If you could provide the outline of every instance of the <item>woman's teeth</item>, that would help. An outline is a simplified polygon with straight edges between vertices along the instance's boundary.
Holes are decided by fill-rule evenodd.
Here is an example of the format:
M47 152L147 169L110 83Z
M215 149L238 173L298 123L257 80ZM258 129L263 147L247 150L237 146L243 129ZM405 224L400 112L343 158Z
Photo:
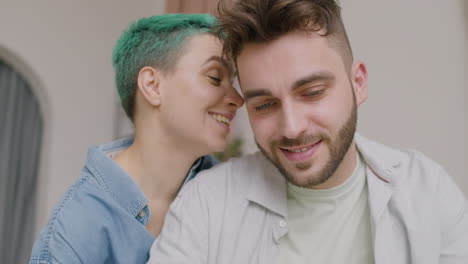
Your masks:
M231 121L227 118L221 115L215 114L209 114L217 121L223 123L227 125L231 125L230 124Z

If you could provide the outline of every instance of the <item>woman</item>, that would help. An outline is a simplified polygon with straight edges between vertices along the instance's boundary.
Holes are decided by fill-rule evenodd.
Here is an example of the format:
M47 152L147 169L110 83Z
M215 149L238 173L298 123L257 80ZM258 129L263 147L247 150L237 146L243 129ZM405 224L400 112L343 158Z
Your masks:
M214 160L206 154L224 150L231 123L236 111L244 102L232 85L233 73L230 63L223 58L221 44L212 34L211 29L215 22L214 18L208 15L170 14L141 19L124 32L114 48L113 57L117 89L124 109L135 126L135 137L89 148L88 158L80 178L66 193L53 212L49 221L34 246L30 263L146 263L151 245L158 235L170 203L174 200L181 186L201 170L213 166Z

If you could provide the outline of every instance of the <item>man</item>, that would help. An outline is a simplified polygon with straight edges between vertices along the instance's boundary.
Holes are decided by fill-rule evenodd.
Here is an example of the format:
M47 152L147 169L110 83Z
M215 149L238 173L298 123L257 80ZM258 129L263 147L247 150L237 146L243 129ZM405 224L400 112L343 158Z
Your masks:
M365 64L354 60L341 17L340 8L333 0L239 0L231 8L220 8L220 26L225 31L224 50L235 59L241 86L255 139L261 152L231 161L206 172L183 189L171 207L161 234L151 249L151 263L401 263L468 263L468 207L466 199L444 170L437 164L418 152L392 149L356 134L357 107L367 99L367 72Z

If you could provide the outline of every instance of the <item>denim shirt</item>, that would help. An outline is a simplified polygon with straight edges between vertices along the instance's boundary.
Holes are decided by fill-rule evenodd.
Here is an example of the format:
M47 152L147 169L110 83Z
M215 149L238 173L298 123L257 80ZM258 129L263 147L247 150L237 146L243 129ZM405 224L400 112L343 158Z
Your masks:
M80 177L69 189L53 211L48 223L42 231L33 248L30 263L126 263L144 263L148 260L150 248L155 238L145 229L152 212L148 208L148 201L139 187L109 156L109 154L126 149L132 144L133 139L124 139L97 146L91 146L88 151L88 157ZM199 171L212 167L218 161L211 156L204 156L196 161L190 170L185 181L192 179Z

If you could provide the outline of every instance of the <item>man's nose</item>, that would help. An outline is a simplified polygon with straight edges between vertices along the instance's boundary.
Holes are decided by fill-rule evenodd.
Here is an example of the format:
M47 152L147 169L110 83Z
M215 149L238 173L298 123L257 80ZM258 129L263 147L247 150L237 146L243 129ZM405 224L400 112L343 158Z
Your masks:
M296 107L291 103L286 103L282 105L282 112L281 117L282 119L281 124L282 136L287 138L292 139L298 138L304 134L307 128L307 121L305 116L300 109L301 108Z

